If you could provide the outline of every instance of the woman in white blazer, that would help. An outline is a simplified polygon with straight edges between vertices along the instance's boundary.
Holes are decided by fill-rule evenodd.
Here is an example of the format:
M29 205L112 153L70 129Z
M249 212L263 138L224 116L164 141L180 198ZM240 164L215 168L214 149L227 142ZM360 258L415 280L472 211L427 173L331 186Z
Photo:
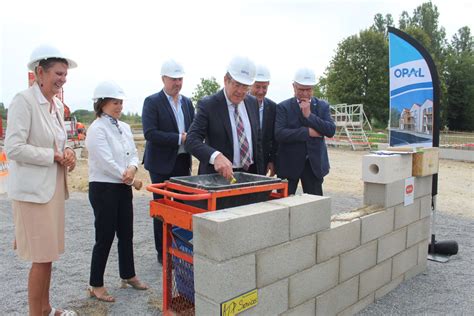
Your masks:
M119 273L122 280L122 288L129 285L138 290L147 290L148 286L139 280L135 274L133 250L133 196L131 187L138 169L138 156L130 126L119 120L123 106L124 92L115 82L106 81L99 84L94 91L94 110L97 117L88 129L86 140L86 146L88 150L89 182L89 199L93 209L95 218L95 244L93 249L91 262L89 295L105 302L114 302L115 298L109 294L104 286L104 275L109 253L116 234L118 240Z
M20 258L32 262L28 280L28 302L30 315L75 315L74 312L52 308L49 302L49 290L51 278L52 262L57 261L64 250L64 217L65 201L68 197L66 171L74 169L76 160L74 150L66 146L67 136L64 124L64 106L56 96L60 92L66 80L68 68L73 68L77 66L75 62L67 58L55 47L44 45L34 49L27 67L35 73L35 83L28 89L17 94L8 108L8 117L5 144L6 153L10 161L7 193L12 202L14 216L16 249Z

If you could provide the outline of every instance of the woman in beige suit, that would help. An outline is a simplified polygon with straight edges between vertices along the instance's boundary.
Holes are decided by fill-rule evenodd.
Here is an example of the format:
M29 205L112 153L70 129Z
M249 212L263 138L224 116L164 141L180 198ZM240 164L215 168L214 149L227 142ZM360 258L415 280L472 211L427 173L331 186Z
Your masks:
M76 160L74 151L66 145L67 136L63 120L64 106L56 96L60 92L66 80L68 68L77 67L75 62L67 58L55 47L43 45L37 48L32 53L28 68L35 73L36 82L28 89L17 94L8 109L8 122L5 141L6 152L11 162L9 168L10 175L7 191L13 207L17 253L21 259L32 262L28 280L28 302L30 315L75 315L75 312L52 308L49 301L49 293L52 265L64 251L64 218L65 200L68 196L66 172L74 169Z

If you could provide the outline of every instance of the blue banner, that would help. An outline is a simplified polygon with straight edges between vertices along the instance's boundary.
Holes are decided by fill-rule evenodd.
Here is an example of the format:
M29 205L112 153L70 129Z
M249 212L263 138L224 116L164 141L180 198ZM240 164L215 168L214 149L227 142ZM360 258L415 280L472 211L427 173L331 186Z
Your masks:
M390 115L389 132L390 146L429 147L433 147L433 132L436 125L435 120L435 98L432 71L434 65L431 58L426 58L427 54L426 50L416 41L404 33L394 28L389 28L389 56L390 78Z

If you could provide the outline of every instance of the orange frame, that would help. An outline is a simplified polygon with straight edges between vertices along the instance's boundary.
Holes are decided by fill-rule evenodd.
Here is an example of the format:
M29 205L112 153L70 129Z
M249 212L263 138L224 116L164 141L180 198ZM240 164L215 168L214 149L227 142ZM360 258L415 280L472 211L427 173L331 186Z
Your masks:
M187 230L192 231L192 215L216 210L217 200L218 198L248 194L267 191L272 191L269 198L274 199L288 197L288 185L286 181L278 183L252 186L225 190L213 191L195 188L167 181L166 182L157 184L152 184L146 187L147 191L162 195L164 198L150 201L150 217L161 217L163 220L163 311L164 315L172 315L170 308L172 295L171 290L171 276L172 271L171 262L168 258L168 253L181 259L193 265L193 258L191 255L172 247L172 238L171 233L173 225ZM198 208L173 200L178 199L184 201L190 201L207 200L207 209Z

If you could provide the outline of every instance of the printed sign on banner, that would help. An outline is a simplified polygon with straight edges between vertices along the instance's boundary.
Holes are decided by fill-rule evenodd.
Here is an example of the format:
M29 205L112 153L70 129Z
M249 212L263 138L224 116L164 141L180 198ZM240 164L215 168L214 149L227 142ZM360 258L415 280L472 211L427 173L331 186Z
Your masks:
M410 178L405 179L404 198L404 206L406 206L410 205L414 203L414 192L415 188L414 183L414 177L410 177Z
M389 33L390 91L390 146L432 147L432 143L434 122L433 99L433 85L432 78L428 63L418 50L404 39L393 33Z

